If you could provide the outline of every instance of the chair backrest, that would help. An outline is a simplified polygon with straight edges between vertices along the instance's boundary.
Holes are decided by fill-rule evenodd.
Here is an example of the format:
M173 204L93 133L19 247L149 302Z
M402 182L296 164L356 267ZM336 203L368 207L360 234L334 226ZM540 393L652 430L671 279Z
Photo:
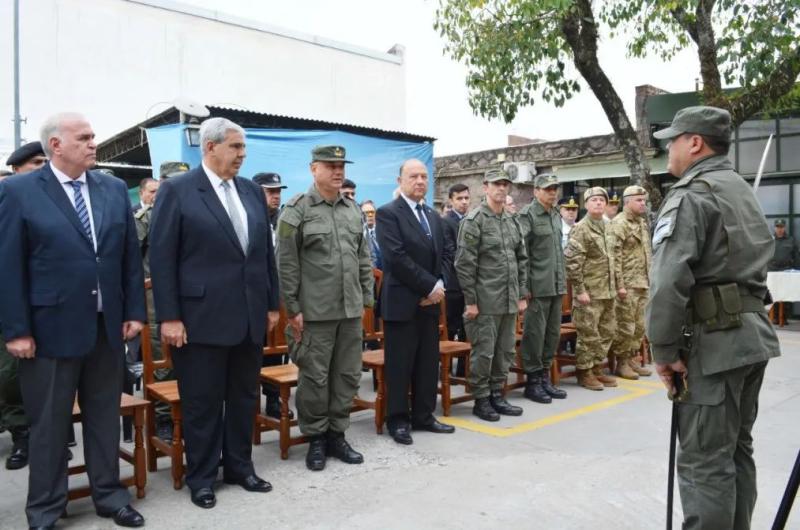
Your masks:
M376 313L375 309L365 307L362 316L362 320L363 340L367 342L379 339L377 333L382 331L382 322L380 318ZM379 295L382 283L382 278L383 274L381 270L373 268L375 299Z
M287 342L285 332L286 327L288 323L288 317L285 306L282 302L279 308L279 319L277 324L267 335L267 343L263 349L263 355L282 355L287 353Z
M562 297L562 317L567 317L571 316L573 300L572 295L572 289L571 284L567 281L567 291Z
M439 328L439 335L440 341L446 341L449 339L447 326L446 311L446 305L445 298L442 298L440 303Z
M170 346L160 340L162 356L162 360L155 360L153 356L150 327L149 322L146 322L141 332L141 348L143 368L143 380L145 385L155 383L155 369L167 369L172 367ZM145 279L145 290L148 295L152 292L152 285L150 279ZM147 304L147 300L152 297L146 296L145 304Z

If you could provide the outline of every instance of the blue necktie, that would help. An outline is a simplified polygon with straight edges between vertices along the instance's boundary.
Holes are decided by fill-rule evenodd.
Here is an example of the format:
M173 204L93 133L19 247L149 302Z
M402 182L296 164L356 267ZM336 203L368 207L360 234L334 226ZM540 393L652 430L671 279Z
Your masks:
M424 231L428 238L432 237L429 224L424 214L422 205L417 204L416 208L418 217Z
M77 214L87 236L93 244L93 240L89 215L87 207L81 192L81 187L83 183L79 181L73 181L69 183L72 185L74 193L74 206Z

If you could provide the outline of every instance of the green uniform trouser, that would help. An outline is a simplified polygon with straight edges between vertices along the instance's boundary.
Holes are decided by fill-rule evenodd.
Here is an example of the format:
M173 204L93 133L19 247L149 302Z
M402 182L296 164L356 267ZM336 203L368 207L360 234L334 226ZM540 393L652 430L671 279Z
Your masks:
M763 362L708 376L690 377L688 386L690 394L701 385L724 383L724 398L717 405L679 404L679 429L680 451L677 458L677 471L684 517L683 529L698 530L742 530L749 529L757 494L756 475L751 433L757 414L759 394L767 362Z
M610 352L616 356L617 360L622 360L632 357L633 352L639 350L644 333L644 317L648 296L648 289L629 289L626 298L622 300L617 299L615 303L615 312L617 328L611 347Z
M505 386L509 367L515 356L515 341L516 313L492 315L479 314L475 320L465 320L465 328L467 336L471 343L469 383L473 394L476 399L488 397L491 390L503 390Z
M521 342L521 357L524 371L529 374L543 370L549 370L559 341L560 335L562 298L560 295L546 297L539 297L531 299L526 310L523 327L523 334Z
M614 299L592 299L588 305L581 305L577 301L573 304L572 317L575 324L577 333L576 354L576 368L582 370L590 369L594 366L599 366L607 357L615 331L615 324Z
M286 332L291 360L298 366L299 371L296 401L300 429L303 434L309 436L321 435L330 430L342 433L349 427L351 410L360 382L362 363L362 338L361 317L330 321L305 321L300 344L296 344L292 336L291 327L287 326Z
M11 430L17 427L26 427L29 423L24 410L18 375L18 366L19 360L7 352L5 341L0 337L0 425L7 429Z

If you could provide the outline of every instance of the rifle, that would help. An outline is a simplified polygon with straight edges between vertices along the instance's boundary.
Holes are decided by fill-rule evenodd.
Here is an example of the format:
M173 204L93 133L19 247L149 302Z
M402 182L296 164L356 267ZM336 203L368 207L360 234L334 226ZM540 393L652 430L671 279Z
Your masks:
M794 499L797 495L800 482L800 451L799 451L791 474L775 519L771 530L782 530L785 526L792 507Z
M677 372L673 374L673 383L675 390L675 394L669 396L672 401L672 407L670 437L669 455L668 464L668 482L667 503L666 526L666 530L672 530L674 491L675 465L676 463L676 449L678 433L678 409L680 399L684 396L687 389L685 382L684 375Z

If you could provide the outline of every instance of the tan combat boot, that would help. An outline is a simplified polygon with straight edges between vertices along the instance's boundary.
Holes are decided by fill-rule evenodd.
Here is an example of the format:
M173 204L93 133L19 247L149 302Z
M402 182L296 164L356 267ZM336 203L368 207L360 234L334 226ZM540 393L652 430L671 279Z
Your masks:
M579 385L590 390L597 391L602 391L604 387L602 383L596 379L594 375L590 369L577 369L576 372L577 380Z
M619 359L618 357L615 371L615 375L624 379L633 380L638 380L639 376L633 368L632 363L626 358Z
M644 376L644 377L652 375L652 371L641 366L638 362L633 359L628 359L628 363L633 371L640 376Z
M617 385L616 379L612 376L604 374L600 366L595 366L592 368L592 372L595 377L603 386L608 387L616 387Z

